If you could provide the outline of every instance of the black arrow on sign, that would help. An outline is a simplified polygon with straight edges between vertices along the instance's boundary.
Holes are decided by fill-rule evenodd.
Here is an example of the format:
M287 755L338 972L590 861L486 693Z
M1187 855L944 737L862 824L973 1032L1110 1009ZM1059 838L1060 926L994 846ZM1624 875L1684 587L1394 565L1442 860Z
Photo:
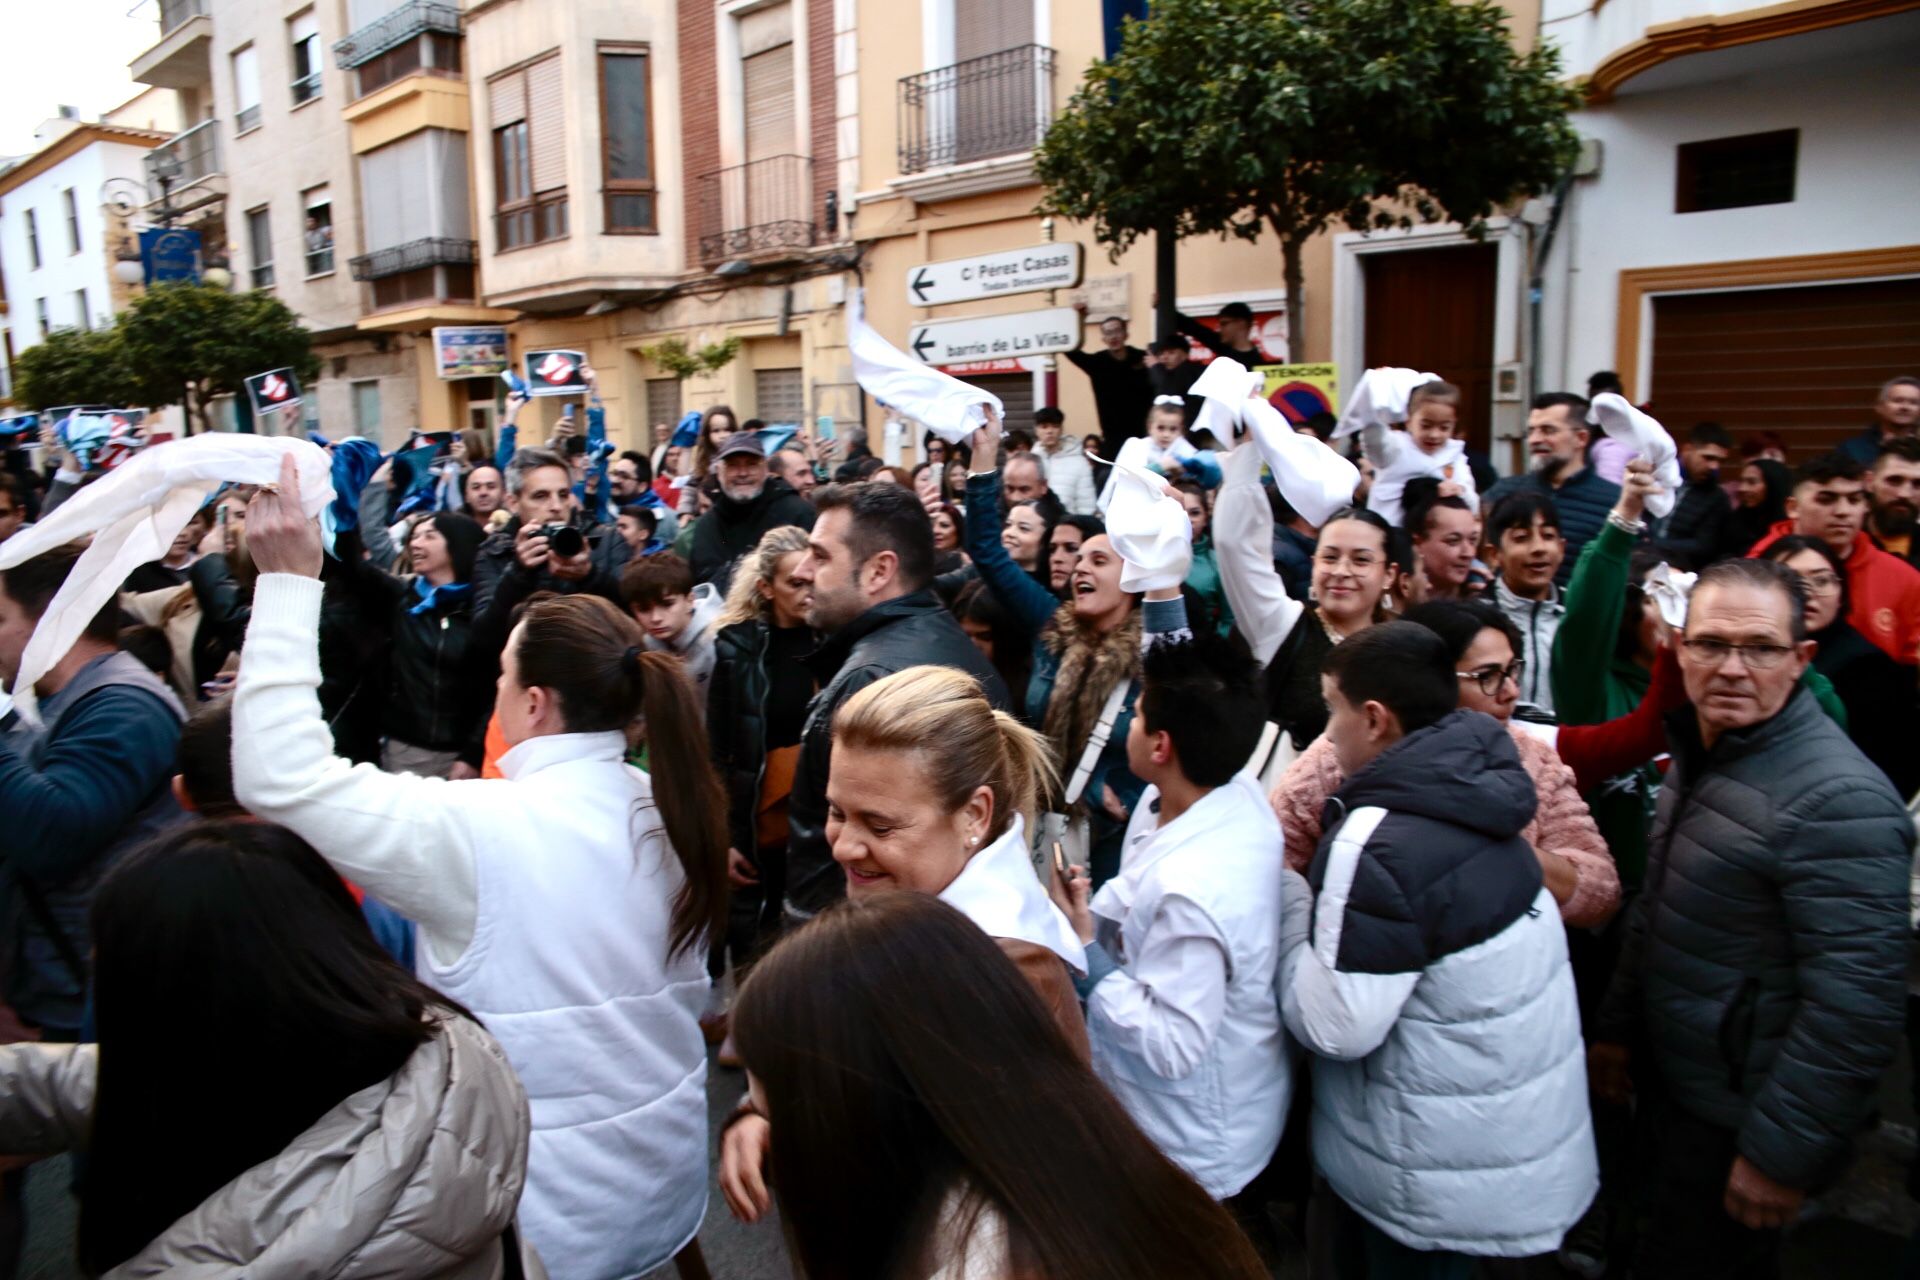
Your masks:
M922 329L912 337L910 347L916 356L924 361L928 360L925 352L938 344Z
M923 304L926 302L926 293L933 283L926 271L925 267L917 269L916 276L910 283L910 288L915 294L918 301Z

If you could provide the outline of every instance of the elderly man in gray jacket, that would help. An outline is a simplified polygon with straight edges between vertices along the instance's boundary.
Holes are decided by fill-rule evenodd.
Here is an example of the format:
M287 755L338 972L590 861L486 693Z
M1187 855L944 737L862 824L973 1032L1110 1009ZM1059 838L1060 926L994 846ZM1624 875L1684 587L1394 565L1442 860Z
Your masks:
M1806 1195L1833 1181L1848 1163L1852 1138L1868 1120L1879 1075L1893 1061L1904 1013L1910 821L1887 781L1797 683L1816 647L1806 637L1802 591L1795 576L1770 562L1743 559L1710 566L1695 587L1679 654L1691 707L1673 722L1673 763L1659 796L1645 889L1632 910L1620 962L1596 1028L1589 1067L1596 1093L1618 1102L1627 1094L1629 1068L1658 1151L1640 1179L1655 1216L1634 1264L1634 1276L1733 1277L1772 1272L1782 1227L1793 1220Z

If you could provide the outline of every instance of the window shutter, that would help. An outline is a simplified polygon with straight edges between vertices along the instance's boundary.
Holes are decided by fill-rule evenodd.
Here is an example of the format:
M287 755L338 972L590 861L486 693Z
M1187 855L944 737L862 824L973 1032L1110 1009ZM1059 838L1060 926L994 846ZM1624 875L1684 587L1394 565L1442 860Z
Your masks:
M805 414L803 371L797 368L755 370L755 415L773 425L799 425Z
M955 0L954 9L955 36L954 59L958 62L1033 43L1034 19L1033 0Z
M750 162L774 156L792 154L796 152L793 47L789 42L750 57L743 61L746 159Z
M536 193L564 187L566 183L565 145L565 110L560 57L555 55L526 68L526 117L528 121L533 187Z
M792 40L791 7L786 2L752 10L739 18L739 36L741 57L747 59L770 50L778 45L790 44Z
M260 91L256 50L252 46L233 53L232 60L236 111L245 111L260 106Z
M526 79L524 71L516 71L496 78L489 83L490 128L497 129L526 119Z
M317 37L319 33L317 18L313 11L308 11L294 18L290 23L291 43L297 45L308 39Z

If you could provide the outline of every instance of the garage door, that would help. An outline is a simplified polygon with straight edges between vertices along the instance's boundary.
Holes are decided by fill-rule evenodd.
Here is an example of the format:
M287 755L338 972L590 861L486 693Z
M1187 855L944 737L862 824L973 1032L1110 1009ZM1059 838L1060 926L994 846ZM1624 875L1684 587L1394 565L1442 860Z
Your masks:
M1795 463L1831 449L1866 426L1880 386L1891 376L1915 373L1920 345L1920 279L1662 296L1653 298L1652 410L1678 435L1697 421L1716 420L1736 433L1771 429L1787 439Z

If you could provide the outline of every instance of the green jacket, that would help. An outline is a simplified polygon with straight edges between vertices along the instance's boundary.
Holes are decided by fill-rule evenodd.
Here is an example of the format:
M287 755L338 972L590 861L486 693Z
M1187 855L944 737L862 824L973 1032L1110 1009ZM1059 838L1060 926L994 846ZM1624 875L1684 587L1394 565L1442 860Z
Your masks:
M1644 696L1651 674L1633 661L1615 656L1615 648L1630 583L1630 561L1636 538L1609 522L1585 546L1564 594L1565 612L1554 642L1551 681L1557 720L1568 725L1600 724L1630 713ZM1663 774L1650 763L1606 781L1585 796L1592 814L1616 861L1624 891L1638 889L1645 869L1648 833ZM1847 716L1830 683L1809 665L1801 680L1828 715L1844 728Z
M1185 585L1201 597L1205 611L1204 617L1194 619L1196 626L1209 625L1224 639L1233 626L1233 614L1224 591L1210 534L1204 534L1193 544L1193 559Z

